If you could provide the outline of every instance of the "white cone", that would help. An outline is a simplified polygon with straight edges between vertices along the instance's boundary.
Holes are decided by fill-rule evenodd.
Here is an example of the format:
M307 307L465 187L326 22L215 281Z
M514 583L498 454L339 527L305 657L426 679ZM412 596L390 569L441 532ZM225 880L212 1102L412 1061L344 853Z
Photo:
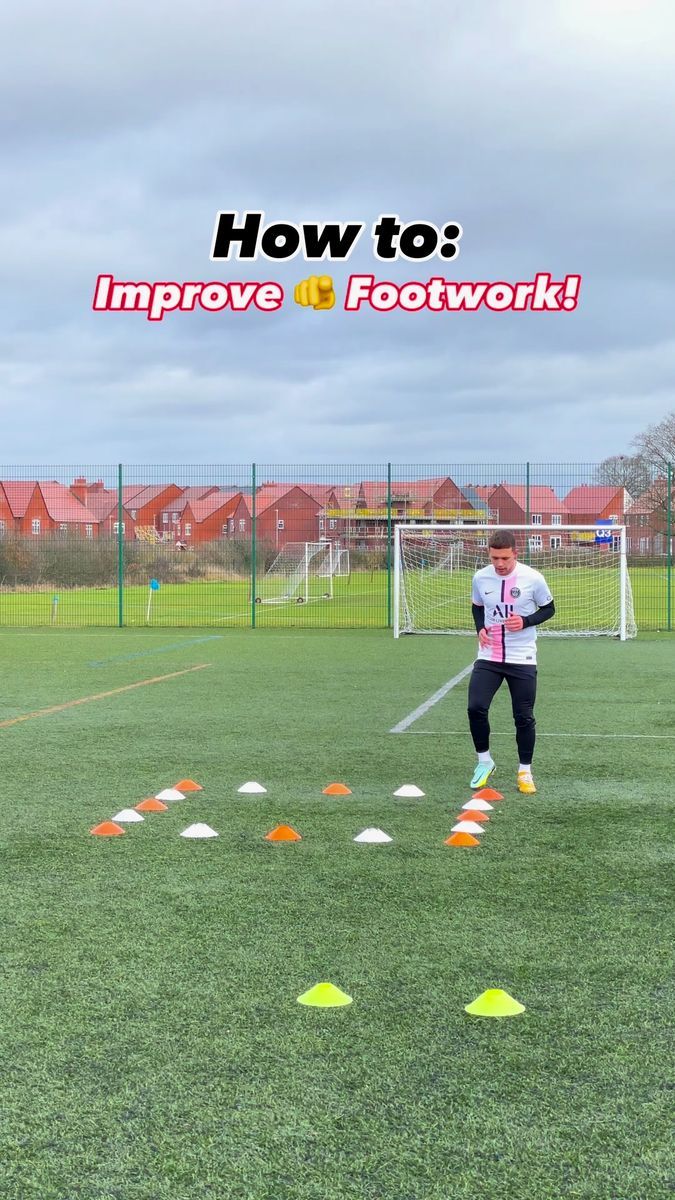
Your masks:
M112 819L114 821L120 823L129 823L141 821L144 819L141 813L136 812L134 809L124 809L117 813Z
M159 792L155 798L162 801L169 801L183 799L185 798L184 794L179 791L175 788L167 788Z
M193 839L210 838L219 836L217 832L208 825L203 823L197 823L191 825L182 832L180 836Z
M477 799L466 802L462 807L462 810L485 811L493 811L493 805L482 799Z
M415 785L403 785L392 794L401 797L421 797L425 795L425 793Z
M453 826L451 832L454 833L469 833L474 835L479 834L484 832L484 826L476 822L469 820L462 820Z
M263 794L267 792L266 788L260 784L254 781L249 781L238 788L238 792L244 794Z
M377 828L369 827L356 836L353 840L359 843L391 843L393 839L383 831Z

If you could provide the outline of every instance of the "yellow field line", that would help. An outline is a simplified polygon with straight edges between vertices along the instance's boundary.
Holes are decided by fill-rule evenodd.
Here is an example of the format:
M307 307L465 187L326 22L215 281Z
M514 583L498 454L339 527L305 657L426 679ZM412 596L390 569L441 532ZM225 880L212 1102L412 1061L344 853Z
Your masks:
M73 707L113 696L125 692L181 676L196 671L208 668L212 664L201 664L192 667L156 677L146 679L108 691L95 694L24 714L14 718L0 721L0 728L5 728L32 719L60 712Z

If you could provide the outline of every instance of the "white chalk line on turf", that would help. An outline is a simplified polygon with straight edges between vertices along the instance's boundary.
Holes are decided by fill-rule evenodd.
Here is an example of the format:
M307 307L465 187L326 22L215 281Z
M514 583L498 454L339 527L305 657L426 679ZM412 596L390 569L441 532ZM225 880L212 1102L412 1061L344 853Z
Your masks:
M599 732L595 733L541 732L537 731L537 740L544 738L590 739L661 740L675 740L675 734L657 734L645 735L641 734L607 733ZM468 727L464 730L422 730L410 731L416 736L460 736L464 738L468 736ZM491 731L490 737L513 737L513 732L499 732Z
M437 703L447 695L449 691L464 679L473 669L473 662L448 681L435 693L415 710L402 719L399 723L389 730L390 733L403 733L417 720L424 715Z

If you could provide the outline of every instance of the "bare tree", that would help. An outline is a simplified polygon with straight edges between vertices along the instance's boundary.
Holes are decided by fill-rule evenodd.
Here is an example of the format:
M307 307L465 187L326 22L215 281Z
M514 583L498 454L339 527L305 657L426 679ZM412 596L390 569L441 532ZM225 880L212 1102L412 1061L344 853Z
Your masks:
M665 416L662 421L648 427L645 431L634 438L631 444L636 448L638 457L642 457L656 468L659 474L666 475L668 464L675 464L675 409Z
M632 499L636 499L645 492L652 482L654 472L648 461L640 454L634 455L615 455L607 458L600 463L596 471L596 476L598 483L626 489Z

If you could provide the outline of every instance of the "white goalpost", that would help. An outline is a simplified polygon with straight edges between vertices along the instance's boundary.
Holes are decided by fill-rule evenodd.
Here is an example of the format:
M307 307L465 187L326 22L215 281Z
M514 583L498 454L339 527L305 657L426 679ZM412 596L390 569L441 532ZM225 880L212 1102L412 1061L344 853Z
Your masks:
M632 591L627 565L625 525L552 525L534 524L513 526L449 524L395 525L393 618L395 638L406 633L435 633L476 635L471 612L471 581L475 571L489 565L488 538L497 528L509 528L515 532L518 558L544 574L554 597L556 612L552 622L538 629L540 637L612 636L625 640L636 636Z
M256 600L259 604L279 604L292 602L302 604L323 599L328 600L333 598L333 579L340 561L340 552L335 550L330 541L314 542L289 542L284 546L260 580Z

